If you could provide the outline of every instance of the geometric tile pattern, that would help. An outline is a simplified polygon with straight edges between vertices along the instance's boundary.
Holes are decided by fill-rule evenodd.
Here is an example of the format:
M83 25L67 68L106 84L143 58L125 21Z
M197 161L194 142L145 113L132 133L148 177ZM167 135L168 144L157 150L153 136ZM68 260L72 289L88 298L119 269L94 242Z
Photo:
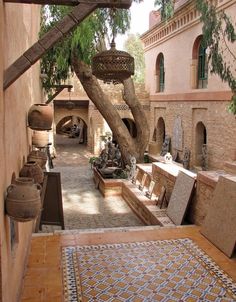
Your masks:
M122 301L137 302L141 301L150 302L156 301L169 302L177 302L184 301L189 302L198 301L211 302L236 301L236 285L231 278L227 275L190 239L186 238L182 239L153 241L130 243L67 247L63 248L62 252L64 285L64 294L66 302L88 301L98 301L117 302Z

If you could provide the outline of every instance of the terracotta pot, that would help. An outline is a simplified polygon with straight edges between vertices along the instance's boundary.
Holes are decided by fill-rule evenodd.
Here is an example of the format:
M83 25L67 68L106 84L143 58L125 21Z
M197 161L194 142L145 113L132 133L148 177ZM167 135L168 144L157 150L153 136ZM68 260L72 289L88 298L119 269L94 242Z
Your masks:
M49 135L47 131L34 131L33 133L32 140L32 144L36 146L37 147L45 147L49 142Z
M41 151L35 150L30 152L27 158L27 161L34 161L43 169L44 169L47 161L47 157L46 153Z
M52 107L46 104L35 104L31 106L28 113L28 124L31 129L36 130L51 130L53 118L53 112Z
M7 188L6 207L6 211L9 216L18 221L25 222L35 219L38 215L41 209L41 204L40 191L41 187L38 183L37 185L33 183L33 179L23 177L19 177Z
M42 168L34 161L30 161L26 162L20 171L19 176L22 177L28 177L33 179L35 183L39 183L39 184L43 183L44 175Z

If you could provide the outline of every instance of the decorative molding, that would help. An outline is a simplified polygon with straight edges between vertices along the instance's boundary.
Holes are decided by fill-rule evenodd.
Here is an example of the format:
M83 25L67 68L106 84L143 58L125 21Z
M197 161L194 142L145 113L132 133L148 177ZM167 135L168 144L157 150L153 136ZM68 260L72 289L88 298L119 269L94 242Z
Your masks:
M201 91L201 89L196 90L189 92L183 93L163 94L150 95L150 102L191 102L208 101L222 101L229 102L232 96L232 92L230 91Z
M144 48L145 52L154 47L160 44L190 27L191 27L195 24L200 22L200 14L197 10L195 6L195 1L189 1L183 4L174 14L172 18L168 22L164 21L157 24L141 36L141 40L142 40L144 44ZM215 0L215 4L218 5L218 8L223 9L227 8L228 6L232 5L233 0Z

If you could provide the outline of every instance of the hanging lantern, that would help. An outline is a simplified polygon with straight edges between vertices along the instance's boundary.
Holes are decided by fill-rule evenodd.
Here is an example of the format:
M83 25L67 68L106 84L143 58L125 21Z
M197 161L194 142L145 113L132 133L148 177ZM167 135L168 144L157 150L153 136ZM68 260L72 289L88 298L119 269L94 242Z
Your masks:
M68 110L72 110L76 107L75 106L74 102L71 101L71 88L68 88L69 99L66 103L66 107Z
M72 110L76 107L75 106L74 102L69 101L67 102L66 103L66 107L68 110Z
M115 44L114 39L113 39L110 50L101 52L95 55L92 60L92 72L97 78L102 80L106 83L113 83L115 84L120 83L134 74L134 58L128 53L124 51L117 50Z

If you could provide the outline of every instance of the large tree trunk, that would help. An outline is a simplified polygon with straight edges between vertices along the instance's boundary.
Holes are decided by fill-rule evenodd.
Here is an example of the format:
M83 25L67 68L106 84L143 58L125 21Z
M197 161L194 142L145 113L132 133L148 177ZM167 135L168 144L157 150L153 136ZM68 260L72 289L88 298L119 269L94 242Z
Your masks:
M72 59L72 63L75 72L88 96L97 108L107 122L113 133L113 134L117 141L122 155L122 158L125 164L130 164L130 156L134 156L138 162L143 162L144 152L148 143L149 137L149 128L145 114L143 109L135 94L134 84L131 78L124 81L124 88L123 99L130 108L132 113L137 130L137 135L134 139L130 134L127 128L116 109L111 102L108 97L103 91L96 78L92 73L91 68L74 56Z

